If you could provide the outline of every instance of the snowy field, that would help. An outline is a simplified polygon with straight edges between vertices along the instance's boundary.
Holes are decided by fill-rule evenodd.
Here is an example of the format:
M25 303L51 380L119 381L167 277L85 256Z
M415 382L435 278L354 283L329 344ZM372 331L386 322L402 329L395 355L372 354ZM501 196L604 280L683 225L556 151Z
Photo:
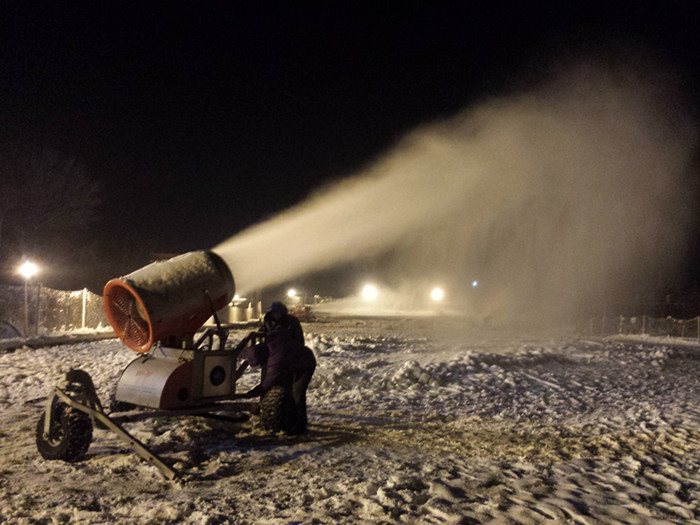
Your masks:
M581 339L571 336L507 334L474 329L450 319L347 320L304 324L308 345L317 355L319 366L309 389L310 432L302 437L266 436L256 427L256 417L242 424L198 418L154 418L125 426L183 473L179 480L166 481L155 468L144 463L111 433L97 429L85 461L73 464L45 461L38 455L33 437L46 393L70 366L90 372L105 403L121 370L136 355L115 340L0 353L0 523L251 523L349 524L406 523L700 523L700 349ZM243 378L248 387L257 381L253 371ZM231 339L241 339L246 332L235 332Z

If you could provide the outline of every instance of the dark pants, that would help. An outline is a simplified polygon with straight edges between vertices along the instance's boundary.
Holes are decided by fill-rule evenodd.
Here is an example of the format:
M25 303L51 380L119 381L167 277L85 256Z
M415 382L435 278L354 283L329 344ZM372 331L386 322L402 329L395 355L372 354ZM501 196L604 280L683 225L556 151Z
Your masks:
M312 367L302 369L294 373L292 387L292 395L296 406L297 418L295 428L295 432L305 432L308 421L306 407L306 392L315 369L315 363Z

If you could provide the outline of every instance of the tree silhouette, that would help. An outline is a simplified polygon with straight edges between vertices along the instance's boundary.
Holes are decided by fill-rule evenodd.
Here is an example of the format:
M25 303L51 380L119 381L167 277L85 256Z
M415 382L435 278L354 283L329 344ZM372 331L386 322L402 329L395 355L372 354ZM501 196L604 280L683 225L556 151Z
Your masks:
M101 200L99 184L90 178L85 166L72 158L50 149L14 144L8 144L0 147L0 257L5 264L24 254L40 255L46 253L75 250L81 247L73 244L85 232L97 217Z

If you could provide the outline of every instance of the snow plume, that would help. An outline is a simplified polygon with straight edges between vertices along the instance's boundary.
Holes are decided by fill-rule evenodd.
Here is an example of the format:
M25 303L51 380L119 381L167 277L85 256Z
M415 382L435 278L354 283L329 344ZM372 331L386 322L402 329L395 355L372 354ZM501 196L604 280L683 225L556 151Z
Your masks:
M472 107L450 119L425 126L407 135L397 146L360 173L311 196L306 201L236 235L214 249L230 264L240 291L263 288L359 258L390 253L393 275L413 279L438 276L449 285L448 295L470 296L472 279L479 279L479 311L510 313L546 309L574 314L582 306L620 297L630 286L638 289L652 284L681 256L691 220L694 194L687 181L695 130L661 75L622 73L591 65L574 67L568 73L533 90Z

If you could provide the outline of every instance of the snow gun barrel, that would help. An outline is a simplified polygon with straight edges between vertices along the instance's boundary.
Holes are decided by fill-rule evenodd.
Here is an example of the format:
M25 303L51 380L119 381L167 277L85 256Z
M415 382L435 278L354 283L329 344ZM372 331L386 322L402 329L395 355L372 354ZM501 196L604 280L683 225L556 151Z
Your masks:
M148 351L155 342L176 338L186 339L192 336L216 310L223 308L232 298L235 292L235 285L232 273L221 257L211 251L194 251L167 260L152 263L125 276L110 280L104 288L104 302L107 315L116 335L130 348L140 353Z

